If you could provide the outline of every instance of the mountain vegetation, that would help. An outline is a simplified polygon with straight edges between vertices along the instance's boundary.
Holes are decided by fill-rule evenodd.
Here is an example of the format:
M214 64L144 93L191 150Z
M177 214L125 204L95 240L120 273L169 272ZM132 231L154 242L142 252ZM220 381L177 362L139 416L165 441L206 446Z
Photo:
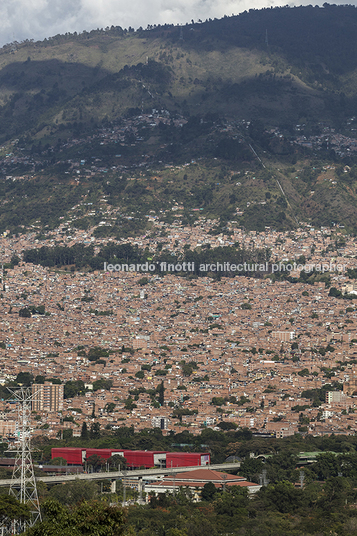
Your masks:
M7 140L12 135L35 134L42 138L46 134L74 132L93 127L93 121L119 119L126 113L159 105L172 112L229 114L234 116L286 122L308 118L317 120L332 118L339 122L345 117L356 112L356 96L357 40L356 36L357 12L355 7L324 4L323 7L281 7L259 10L252 9L237 16L186 24L182 27L167 25L128 30L116 27L75 34L58 35L40 42L28 41L6 45L0 52L1 135Z
M137 29L114 27L75 34L58 35L40 42L27 41L5 45L0 52L0 232L22 233L31 229L41 237L69 217L73 228L93 231L95 236L121 238L150 232L149 211L159 215L164 222L171 223L179 216L181 223L191 225L201 216L218 219L217 234L232 220L248 229L263 231L266 226L281 230L291 230L301 221L328 226L338 222L354 233L357 228L356 194L355 121L357 114L357 10L354 6L326 5L319 7L252 9L237 16L189 23L181 27L165 25ZM115 212L110 221L100 225L107 208Z

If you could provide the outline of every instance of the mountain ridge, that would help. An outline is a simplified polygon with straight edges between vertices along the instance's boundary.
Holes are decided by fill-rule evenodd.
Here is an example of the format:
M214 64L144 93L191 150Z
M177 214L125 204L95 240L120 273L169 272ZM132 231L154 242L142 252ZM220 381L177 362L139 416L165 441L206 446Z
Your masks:
M23 232L40 223L41 231L55 227L73 205L91 202L100 216L103 194L121 213L115 225L109 225L95 232L115 236L147 229L143 217L150 209L167 213L177 203L183 206L183 221L194 222L198 211L206 217L220 219L217 231L232 219L249 229L263 230L266 225L288 230L302 221L323 225L342 224L350 231L357 229L357 168L355 162L355 117L357 113L357 63L357 9L352 6L331 6L325 3L324 7L279 8L249 11L237 16L181 26L166 25L135 30L116 27L73 35L58 35L48 40L7 45L0 50L0 115L1 231ZM82 207L77 223L90 229L95 219ZM190 174L173 171L190 163ZM126 219L135 213L136 225Z

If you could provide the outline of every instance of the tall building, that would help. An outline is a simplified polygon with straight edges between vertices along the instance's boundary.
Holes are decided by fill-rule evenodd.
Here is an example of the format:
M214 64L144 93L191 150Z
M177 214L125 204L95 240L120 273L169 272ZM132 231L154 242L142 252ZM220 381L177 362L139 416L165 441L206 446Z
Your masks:
M349 372L349 376L348 381L343 382L343 393L347 395L348 396L354 395L354 394L357 390L357 377L356 370L352 370L352 371L351 375Z
M346 398L347 398L346 394L341 391L327 391L325 394L325 402L328 404L339 403L346 402Z
M272 337L276 338L283 342L288 342L294 339L295 337L295 331L274 331L271 333Z
M45 382L44 384L33 384L32 387L32 411L45 411L50 412L61 411L63 408L63 385L59 384L53 384L49 382Z
M160 428L163 430L167 430L169 426L169 419L166 417L153 417L152 420L152 426L155 428Z

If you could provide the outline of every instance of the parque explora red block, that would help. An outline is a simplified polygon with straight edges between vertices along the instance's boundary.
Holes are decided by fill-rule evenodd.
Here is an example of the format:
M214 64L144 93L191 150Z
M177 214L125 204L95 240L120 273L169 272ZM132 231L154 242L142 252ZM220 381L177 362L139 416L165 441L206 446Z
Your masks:
M112 456L113 450L114 449L103 449L87 448L86 451L86 459L93 455L96 455L106 460L110 458Z
M65 459L69 465L80 465L84 463L86 456L86 448L75 448L66 447L62 448L51 448L51 459L55 458L60 457Z
M119 455L126 458L128 468L132 468L173 467L205 466L210 464L210 453L184 452L152 451L140 450L116 449L75 448L74 448L66 447L62 448L51 448L51 458L61 457L65 459L68 465L83 465L90 456L96 455L106 460L115 455Z
M152 451L130 450L124 450L124 456L127 461L127 467L140 468L165 467L166 465L166 451Z
M210 454L208 453L184 452L168 452L166 455L166 467L178 467L201 466L205 466L210 464Z

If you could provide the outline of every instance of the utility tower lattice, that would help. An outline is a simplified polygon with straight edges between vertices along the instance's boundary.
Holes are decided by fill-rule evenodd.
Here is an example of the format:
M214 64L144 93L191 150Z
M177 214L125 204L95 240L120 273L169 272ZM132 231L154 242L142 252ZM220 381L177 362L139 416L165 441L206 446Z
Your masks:
M303 488L304 478L305 480L305 474L303 470L300 470L299 477L300 483L300 487Z
M19 389L13 390L9 389L18 403L18 445L12 478L12 482L10 486L9 493L19 500L22 503L28 505L30 512L30 519L25 521L20 521L16 523L15 533L23 532L28 527L33 526L36 522L41 521L41 514L37 491L36 482L32 460L30 442L31 435L30 428L31 404L32 399L37 393L32 394L31 389L22 387Z

